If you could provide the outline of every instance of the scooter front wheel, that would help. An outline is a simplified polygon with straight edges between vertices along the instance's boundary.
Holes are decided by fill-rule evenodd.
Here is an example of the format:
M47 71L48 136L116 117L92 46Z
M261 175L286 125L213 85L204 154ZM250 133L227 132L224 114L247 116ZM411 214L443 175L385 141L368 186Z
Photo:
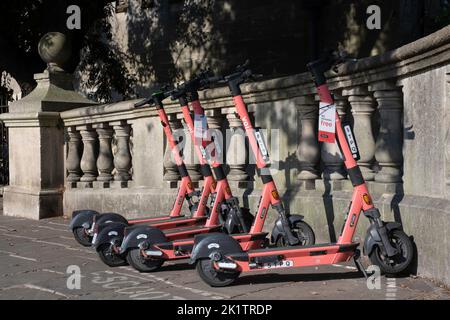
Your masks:
M165 260L159 259L157 259L147 258L143 256L140 249L139 248L135 248L128 251L127 258L128 263L134 268L139 271L142 272L152 272L157 270L163 265L164 261Z
M127 260L122 257L113 251L111 244L107 243L102 244L97 247L97 252L101 260L107 265L111 267L115 267L127 265Z
M80 244L87 247L91 246L91 242L93 237L89 235L84 227L77 227L72 230L75 240Z
M310 226L305 222L304 221L300 221L296 223L295 224L292 230L294 235L299 239L299 245L304 246L312 245L315 244L315 236L314 232ZM283 235L280 235L276 241L276 246L281 247L287 246L289 245L287 240L285 239Z
M202 280L212 287L224 287L229 285L233 283L239 276L241 272L233 271L225 271L227 272L217 270L214 268L213 263L210 259L202 259L197 262L196 267L198 273Z
M377 246L375 247L369 255L371 262L375 265L379 266L381 270L384 274L399 274L405 271L409 266L413 258L414 253L413 244L411 240L403 231L399 230L392 230L388 236L390 241L394 248L398 249L398 254L392 257L389 257L383 254L382 250Z

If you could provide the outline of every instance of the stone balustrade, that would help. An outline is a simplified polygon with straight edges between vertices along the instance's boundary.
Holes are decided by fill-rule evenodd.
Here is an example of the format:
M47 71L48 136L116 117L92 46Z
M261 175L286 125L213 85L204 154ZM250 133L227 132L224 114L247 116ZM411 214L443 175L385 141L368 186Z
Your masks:
M157 180L169 182L168 186L174 188L180 178L176 166L171 159L171 153L163 136L161 141L155 141L153 132L162 130L153 109L133 110L133 100L118 103L75 109L61 113L69 137L66 160L67 176L67 185L73 188L108 188L112 186L123 188L132 187L136 174L133 170L133 165L138 162L149 165L148 170L154 170L146 157L132 157L133 148L130 144L131 130L134 135L152 142L152 146L163 145L163 151L155 154L164 167L163 172L155 173ZM337 109L341 119L352 124L361 156L358 162L366 180L380 186L382 190L394 190L402 183L403 169L403 93L401 83L410 73L399 74L392 71L399 67L385 63L379 71L376 66L368 72L346 66L349 71L343 75L330 75L329 83L336 100ZM321 181L347 181L347 176L337 144L318 143L317 135L318 107L319 102L309 74L302 74L243 85L244 98L258 127L281 131L281 139L289 144L280 148L278 158L282 161L289 154L295 154L296 176L288 182L281 177L287 174L281 170L274 174L284 189L299 187L308 190L320 189ZM248 181L254 181L255 170L249 170L249 152L241 122L237 115L227 88L223 87L205 91L200 94L201 100L207 111L210 126L221 131L224 137L225 151L224 159L229 169L228 180L237 182L236 186L246 187ZM183 137L183 153L188 171L193 181L201 181L197 156L187 133L183 128L182 116L176 103L168 101L166 107L171 128ZM134 121L148 121L152 123L150 128L136 131L133 127ZM295 118L294 125L288 128L282 124L287 113ZM138 186L151 188L153 180ZM360 64L373 58L361 59ZM280 114L275 114L274 109L278 109Z

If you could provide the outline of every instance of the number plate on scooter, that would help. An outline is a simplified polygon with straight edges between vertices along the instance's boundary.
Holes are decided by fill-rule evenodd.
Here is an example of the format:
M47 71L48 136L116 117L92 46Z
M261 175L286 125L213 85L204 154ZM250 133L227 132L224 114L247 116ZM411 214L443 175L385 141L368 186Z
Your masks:
M292 267L294 266L294 264L292 260L280 260L282 261L272 262L262 264L262 268L265 269L283 268Z

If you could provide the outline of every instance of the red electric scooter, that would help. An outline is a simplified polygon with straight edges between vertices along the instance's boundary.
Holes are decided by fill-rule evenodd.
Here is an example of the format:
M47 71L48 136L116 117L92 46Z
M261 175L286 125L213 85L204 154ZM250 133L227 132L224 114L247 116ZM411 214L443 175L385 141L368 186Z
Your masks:
M158 113L174 159L181 177L181 181L173 207L169 215L154 217L134 219L128 220L122 216L116 213L99 213L93 210L78 210L73 212L71 222L69 226L73 233L76 240L84 246L91 246L97 239L97 235L106 224L132 225L145 223L164 230L184 226L190 226L204 224L209 213L209 209L206 204L210 195L215 189L216 183L210 170L202 168L201 173L204 179L204 186L202 191L200 192L194 190L191 179L180 155L180 151L169 124L167 116L164 109L158 109ZM181 214L182 206L186 199L191 213L191 217L187 217ZM135 105L135 107L140 107L148 104L150 100L145 100ZM162 93L156 93L149 99L160 99Z
M397 274L406 270L413 259L413 245L411 240L402 230L400 223L382 221L379 210L375 208L360 170L353 156L357 149L350 126L343 126L335 111L335 119L336 137L345 160L345 165L354 188L352 198L342 231L336 243L320 244L301 247L293 246L282 248L273 248L255 249L250 243L249 248L243 248L233 237L223 234L211 234L196 237L190 263L196 263L196 268L202 280L214 287L226 286L234 282L240 274L244 272L282 268L291 268L339 263L348 261L353 257L358 268L366 275L359 259L360 252L357 248L359 243L352 241L361 211L369 219L370 225L364 243L364 253L369 256L372 263L380 267L381 271L391 274ZM321 102L321 111L335 105L327 85L324 73L344 61L340 55L334 54L308 64L308 68L314 79ZM246 113L246 107L240 92L239 85L251 77L251 70L244 70L226 78L232 93L234 101L245 127L252 127ZM266 215L264 211L255 218L255 225L265 219ZM271 187L263 189L265 193L271 192ZM323 138L327 138L327 133L322 133ZM250 139L251 144L255 144L254 139Z
M253 223L248 233L247 232L229 235L219 232L218 236L223 235L232 239L241 246L243 250L255 249L267 246L267 233L262 231L264 221L270 204L281 214L272 231L272 240L278 244L288 242L306 246L315 242L313 230L303 220L303 216L295 215L286 215L273 179L268 175L261 175L264 185L259 207ZM164 232L148 227L142 237L143 230L137 230L127 235L122 244L121 252L128 252L128 262L139 271L156 271L166 260L183 259L189 258L194 242L193 237L175 238ZM260 132L254 130L248 120L249 116L245 108L237 108L241 119L247 119L245 129L251 146L257 157L257 166L262 169L267 169L268 153ZM197 92L193 90L190 97L195 114L199 117L203 116L204 112L199 103ZM219 81L219 76L205 80L210 83ZM217 214L217 206L212 206L211 217ZM216 177L218 184L222 181L216 171ZM209 234L201 234L194 238L199 239ZM217 203L222 202L218 193ZM210 246L217 246L213 241Z
M232 194L223 169L220 163L213 161L211 164L217 180L214 184L215 191L211 195L211 212L202 225L182 227L181 223L177 228L167 229L157 228L156 224L142 225L126 228L127 224L119 223L98 226L98 235L93 243L103 262L110 266L115 266L123 264L126 256L129 263L137 269L143 271L148 271L158 268L158 265L145 260L139 247L134 247L133 236L137 234L137 240L158 241L164 236L164 240L183 239L191 237L197 234L221 230L230 233L247 232L253 221L253 217L246 208L240 208L238 200ZM194 96L192 88L202 86L200 81L201 77L197 77L180 88L166 93L155 100L141 102L139 106L151 103L155 105L158 111L164 115L164 109L162 101L165 97L171 95L173 100L178 99L180 103L186 125L194 142L194 125L188 105L187 90L191 93L190 98ZM205 178L204 190L209 189L210 185L208 178L212 178L212 173L207 161L207 156L204 146L195 143L194 147L198 154L201 166L201 171ZM191 102L195 109L200 111L199 115L204 115L204 111L198 100L198 95ZM207 198L202 198L200 204L206 206Z

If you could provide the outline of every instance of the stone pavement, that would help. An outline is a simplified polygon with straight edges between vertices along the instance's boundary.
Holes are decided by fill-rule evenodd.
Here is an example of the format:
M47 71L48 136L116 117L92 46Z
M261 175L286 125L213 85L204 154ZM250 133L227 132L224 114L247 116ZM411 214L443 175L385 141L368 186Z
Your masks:
M381 279L381 289L369 290L363 277L357 272L352 264L315 267L299 269L280 270L259 274L242 276L233 286L224 288L211 288L201 281L193 268L184 261L166 264L159 272L142 274L129 267L109 268L98 259L95 250L78 246L67 226L70 220L62 218L34 221L0 215L0 299L228 299L389 299L450 299L450 292L428 280L417 278ZM69 275L68 266L78 266L81 271L81 289L69 289L67 285Z

